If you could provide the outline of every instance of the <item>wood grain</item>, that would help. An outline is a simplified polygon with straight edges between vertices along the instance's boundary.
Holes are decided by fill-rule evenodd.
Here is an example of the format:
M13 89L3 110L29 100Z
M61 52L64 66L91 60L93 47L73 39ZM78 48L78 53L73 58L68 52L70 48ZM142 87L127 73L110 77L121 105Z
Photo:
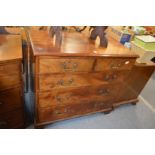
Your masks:
M10 129L23 128L24 126L24 121L23 121L24 119L23 108L19 108L13 111L8 112L3 114L0 114L0 129L8 129L12 128Z
M54 45L54 40L49 36L47 31L31 30L33 31L29 31L29 36L32 46L33 54L36 56L43 55L43 56L47 55L54 56L88 56L86 57L93 56L107 56L118 57L118 55L119 53L119 56L128 57L139 57L135 53L124 47L123 45L112 38L108 38L109 42L108 47L106 48L101 48L99 47L99 43L97 40L96 42L92 41L89 40L89 32L87 33L68 32L64 32L63 35L62 43L60 47L56 47L55 43Z
M18 108L23 106L22 103L22 95L24 94L22 94L20 86L18 87L9 89L9 90L1 92L0 95L0 113L4 113L10 111L11 111Z
M135 58L127 58L121 57L123 58L101 58L97 60L95 68L95 71L99 71L110 70L130 70L133 66L135 63Z
M20 35L0 35L0 128L8 129L11 128L11 129L16 128L24 128L25 121L24 114L23 95L23 91L24 85L23 87L22 70L22 54L23 56L22 49L22 41Z
M117 93L119 89L119 87L115 87L119 85L119 83L114 83L116 84L108 84L96 86L86 86L75 88L74 88L54 89L54 90L46 92L41 92L37 94L38 96L38 101L39 107L50 107L53 105L74 104L76 104L82 102L86 102L98 99L101 101L105 101L110 102L115 101L117 98Z
M116 40L109 38L109 43L107 48L100 48L97 43L89 40L88 38L88 34L83 33L65 32L63 34L63 39L60 47L55 46L53 39L49 37L47 31L30 31L29 36L31 43L31 67L32 87L34 88L35 98L35 126L39 127L53 122L81 116L102 111L106 112L121 104L134 103L138 101L138 96L153 72L155 68L151 65L147 64L140 65L135 62L138 56L134 53L120 44ZM78 64L74 69L74 63Z
M103 71L105 72L101 72L95 73L96 72L89 73L83 72L85 73L72 73L54 74L47 74L36 76L36 79L37 77L39 83L37 86L37 90L40 91L45 91L50 90L56 88L60 88L77 87L86 86L97 85L106 84L121 81L124 79L128 72L126 71Z
M105 110L103 109L111 109L110 104L105 103L107 102L97 101L97 100L93 102L87 102L89 103L84 102L79 104L71 105L59 106L55 106L51 108L47 108L39 109L38 112L39 122L43 122L54 121L71 117L79 116L87 114L92 112L103 111Z
M52 59L48 57L41 57L39 60L39 74L53 73L70 72L88 72L92 70L94 59L90 59L90 58L88 59L76 58L64 58L60 59L59 57L59 59L55 58L54 60L54 58Z
M20 84L21 82L21 77L18 75L12 75L8 76L1 76L0 79L0 91L1 91L11 88Z
M0 76L4 76L13 75L11 74L19 75L21 72L22 66L21 65L21 61L14 61L16 62L12 61L14 62L2 63L0 61Z
M0 62L4 62L12 60L18 60L20 59L21 61L22 57L22 45L21 36L19 35L0 35Z

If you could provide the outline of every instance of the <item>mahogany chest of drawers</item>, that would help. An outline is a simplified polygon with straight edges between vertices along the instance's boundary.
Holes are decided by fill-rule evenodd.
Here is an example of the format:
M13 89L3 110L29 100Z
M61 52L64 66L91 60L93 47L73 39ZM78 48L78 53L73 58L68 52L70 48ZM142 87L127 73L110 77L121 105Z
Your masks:
M138 56L111 38L109 38L109 43L107 49L100 48L97 46L97 42L90 42L88 38L85 34L70 32L64 32L62 44L60 47L55 46L54 42L48 35L47 31L30 31L29 34L31 45L31 68L32 86L35 96L35 128L57 121L89 114L99 112L109 113L115 106L126 103L133 103L137 102L137 99L140 89L135 94L134 87L134 82L132 85L129 79L132 75L130 75L134 68L136 59ZM141 88L144 86L144 83Z
M21 39L19 35L0 35L0 128L5 128L3 129L9 128L13 129L14 128L22 128L24 127L24 123L23 102L23 91L22 70L22 46Z

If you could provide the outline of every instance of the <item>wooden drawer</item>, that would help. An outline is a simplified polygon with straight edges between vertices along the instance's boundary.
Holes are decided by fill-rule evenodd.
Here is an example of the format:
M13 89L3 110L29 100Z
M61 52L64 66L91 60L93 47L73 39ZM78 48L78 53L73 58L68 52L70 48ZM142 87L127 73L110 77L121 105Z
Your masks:
M19 87L15 88L13 88L9 90L2 92L0 92L0 113L2 113L13 110L17 108L22 106L22 102L21 95L22 95L21 88Z
M110 70L130 70L133 66L135 62L136 59L134 58L100 58L102 59L97 59L97 62L95 67L95 71L99 71Z
M21 82L21 77L18 75L12 75L8 76L0 76L0 91L11 88L20 84Z
M50 90L56 88L61 88L74 87L89 86L94 85L98 85L105 84L113 82L122 81L127 74L127 72L125 71L104 71L106 72L96 73L87 73L77 74L79 73L73 74L55 74L54 76L49 74L50 75L43 75L37 76L39 82L38 87L39 91L43 91Z
M114 101L117 97L118 89L119 91L118 84L113 84L111 85L91 86L78 88L58 89L54 89L53 91L47 92L42 92L38 93L38 101L39 107L49 107L53 105L73 104L76 104L82 102L87 102L96 99L100 99L104 101Z
M101 111L112 108L112 105L106 102L99 101L95 100L96 101L88 102L84 102L80 104L71 105L61 106L53 106L49 108L38 109L38 116L40 123L43 122L54 121L71 117L75 116L74 117L90 113L94 112Z
M16 74L20 75L21 69L21 62L20 61L18 62L8 63L4 63L0 64L0 76L6 76L14 74Z
M22 128L24 125L24 117L23 112L22 110L24 109L18 109L10 112L8 112L4 114L0 114L0 129L7 129L12 128L10 129L18 128Z
M82 58L40 58L39 61L39 72L40 74L53 73L70 72L88 72L92 70L94 59L92 58L84 58L86 59Z

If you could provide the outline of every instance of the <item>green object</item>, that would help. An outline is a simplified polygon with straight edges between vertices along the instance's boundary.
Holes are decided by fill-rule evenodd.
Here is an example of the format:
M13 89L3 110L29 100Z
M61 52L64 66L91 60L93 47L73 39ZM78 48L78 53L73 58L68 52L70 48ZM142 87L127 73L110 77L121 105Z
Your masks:
M139 36L135 36L134 41L135 43L141 47L142 47L147 50L155 51L155 38L149 35L143 35Z

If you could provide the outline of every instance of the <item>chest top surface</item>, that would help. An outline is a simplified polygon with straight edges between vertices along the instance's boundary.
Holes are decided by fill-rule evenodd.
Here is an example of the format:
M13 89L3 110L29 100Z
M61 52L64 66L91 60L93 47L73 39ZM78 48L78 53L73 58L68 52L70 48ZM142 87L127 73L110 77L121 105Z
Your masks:
M89 38L89 33L84 32L80 33L76 32L63 32L62 37L62 42L60 46L59 47L55 45L54 39L52 39L49 35L47 31L46 31L33 30L29 31L29 36L33 51L33 54L36 56L42 55L61 56L103 56L122 57L139 57L135 53L130 50L126 48L121 44L117 41L112 38L109 37L108 40L108 47L106 48L99 47L99 40L93 41L92 42Z
M18 35L0 35L0 62L7 61L11 60L22 59L22 46L21 37Z

